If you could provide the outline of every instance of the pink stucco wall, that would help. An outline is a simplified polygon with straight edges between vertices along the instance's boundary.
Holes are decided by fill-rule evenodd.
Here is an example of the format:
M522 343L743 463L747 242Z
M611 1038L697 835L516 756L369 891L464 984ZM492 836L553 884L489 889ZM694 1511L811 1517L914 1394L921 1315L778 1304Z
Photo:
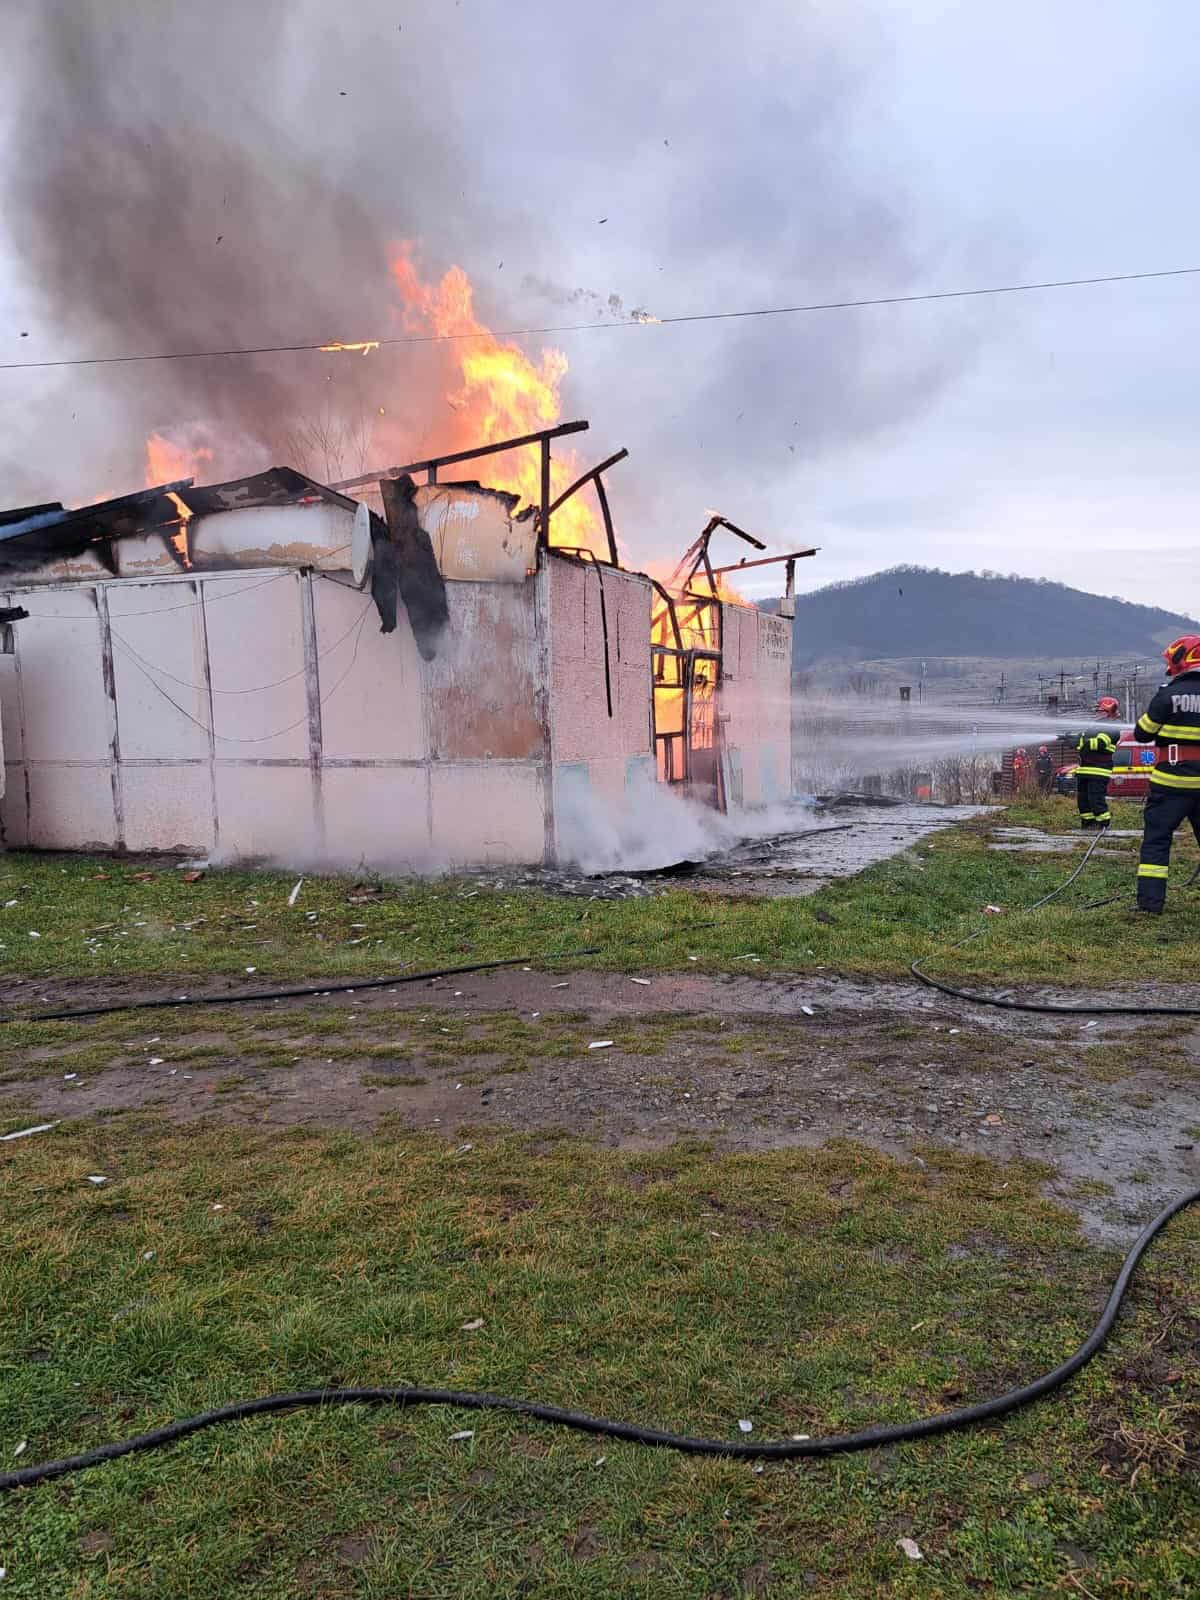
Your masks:
M551 556L544 570L548 584L550 723L556 853L566 861L592 855L598 839L619 828L653 770L650 694L650 616L652 588L645 577ZM601 606L601 581L608 634L607 656L613 716L609 717L605 688L605 632Z
M383 635L370 597L339 575L282 568L44 583L8 592L4 604L26 604L31 617L17 626L15 656L0 656L0 700L7 788L1 811L5 840L17 846L189 851L229 859L267 858L295 865L431 869L616 854L656 794L650 700L650 581L636 573L603 572L612 716L606 702L600 571L590 564L550 554L527 582L448 582L449 623L433 661L422 661L402 607L395 632ZM726 607L724 715L728 792L737 805L762 805L786 793L789 764L787 625L746 608Z
M720 714L722 723L727 794L731 808L753 808L780 802L790 793L791 747L790 677L791 673L791 623L749 607L727 604L723 606L723 654Z

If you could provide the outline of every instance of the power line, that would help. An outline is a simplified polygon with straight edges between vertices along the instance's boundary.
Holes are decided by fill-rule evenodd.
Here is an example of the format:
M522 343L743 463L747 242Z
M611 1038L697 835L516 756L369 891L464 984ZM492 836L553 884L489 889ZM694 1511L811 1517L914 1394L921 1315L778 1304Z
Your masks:
M901 305L1200 275L1200 265L1182 268L908 294L656 317L638 314L623 322L593 322L443 334L408 335L358 342L375 348L460 342L484 338L506 339L623 328L663 326ZM330 340L279 345L68 358L40 361L0 363L0 371L57 369L62 368L332 351Z

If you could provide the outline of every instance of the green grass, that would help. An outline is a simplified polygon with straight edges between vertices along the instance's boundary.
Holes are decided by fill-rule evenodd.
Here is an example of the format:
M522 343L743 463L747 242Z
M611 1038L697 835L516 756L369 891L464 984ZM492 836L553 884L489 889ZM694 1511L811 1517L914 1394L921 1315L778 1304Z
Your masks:
M1007 825L1037 827L1053 833L1079 833L1078 809L1074 797L1053 795L1049 797L1033 791L1025 794L1007 806L1005 820ZM1113 828L1117 830L1135 829L1140 831L1143 823L1143 801L1111 799L1110 806Z
M1034 917L1014 913L1059 883L1078 856L991 852L985 844L996 818L986 816L805 899L733 899L679 890L644 899L593 902L537 892L471 890L456 880L381 885L378 898L354 904L349 879L308 879L294 908L285 904L294 879L270 873L212 872L193 885L169 867L144 874L111 862L16 854L2 858L0 896L18 903L0 911L0 970L30 979L68 976L145 981L147 987L187 990L188 980L218 974L239 986L297 977L354 976L520 956L536 965L583 966L622 971L718 971L750 976L825 969L857 974L902 975L913 957L937 955L937 972L950 976L1107 985L1116 971L1131 983L1162 972L1162 945L1200 936L1200 894L1174 891L1165 921L1135 920L1122 904L1081 912L1081 902L1117 892L1132 901L1136 841L1121 855L1097 854L1077 888ZM986 904L1001 905L985 936L958 953L945 948L978 921ZM1058 828L1070 826L1070 803L1058 798L1042 803ZM1177 885L1195 865L1195 844L1180 839ZM591 947L599 953L577 959L570 953Z
M736 1439L739 1418L753 1419L755 1437L827 1432L908 1417L992 1393L1061 1359L1095 1318L1116 1258L1082 1244L1068 1215L1041 1197L1042 1169L926 1150L924 1170L846 1145L749 1157L685 1148L624 1157L571 1142L473 1139L467 1149L425 1138L256 1133L124 1119L77 1125L6 1149L0 1180L0 1441L5 1466L83 1448L235 1397L307 1385L423 1382L501 1390ZM1193 1453L1200 1423L1200 1364L1193 1335L1200 1219L1186 1216L1154 1252L1112 1346L1066 1393L993 1427L827 1463L766 1467L690 1459L450 1410L307 1413L239 1425L7 1499L0 1508L5 1595L102 1600L391 1597L831 1595L850 1600L886 1595L1192 1596L1200 1574ZM926 1559L909 1562L896 1543L915 1538Z

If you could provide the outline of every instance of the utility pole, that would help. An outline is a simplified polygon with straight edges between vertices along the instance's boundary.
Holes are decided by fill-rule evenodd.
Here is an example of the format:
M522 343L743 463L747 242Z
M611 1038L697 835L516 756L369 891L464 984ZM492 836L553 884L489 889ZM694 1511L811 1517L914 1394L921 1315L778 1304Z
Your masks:
M1065 669L1060 666L1060 705L1065 697Z

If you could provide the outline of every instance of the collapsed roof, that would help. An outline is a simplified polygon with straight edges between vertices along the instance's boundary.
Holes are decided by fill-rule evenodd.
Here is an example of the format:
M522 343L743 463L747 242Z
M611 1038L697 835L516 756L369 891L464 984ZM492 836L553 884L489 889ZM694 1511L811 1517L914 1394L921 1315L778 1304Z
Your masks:
M118 572L112 544L119 539L168 532L194 516L253 507L295 505L322 501L354 511L357 502L291 468L279 466L260 473L214 485L195 486L192 479L182 479L76 509L65 509L57 502L0 512L0 572L28 572L53 561L75 559L90 551L110 574ZM187 565L180 554L180 567Z

